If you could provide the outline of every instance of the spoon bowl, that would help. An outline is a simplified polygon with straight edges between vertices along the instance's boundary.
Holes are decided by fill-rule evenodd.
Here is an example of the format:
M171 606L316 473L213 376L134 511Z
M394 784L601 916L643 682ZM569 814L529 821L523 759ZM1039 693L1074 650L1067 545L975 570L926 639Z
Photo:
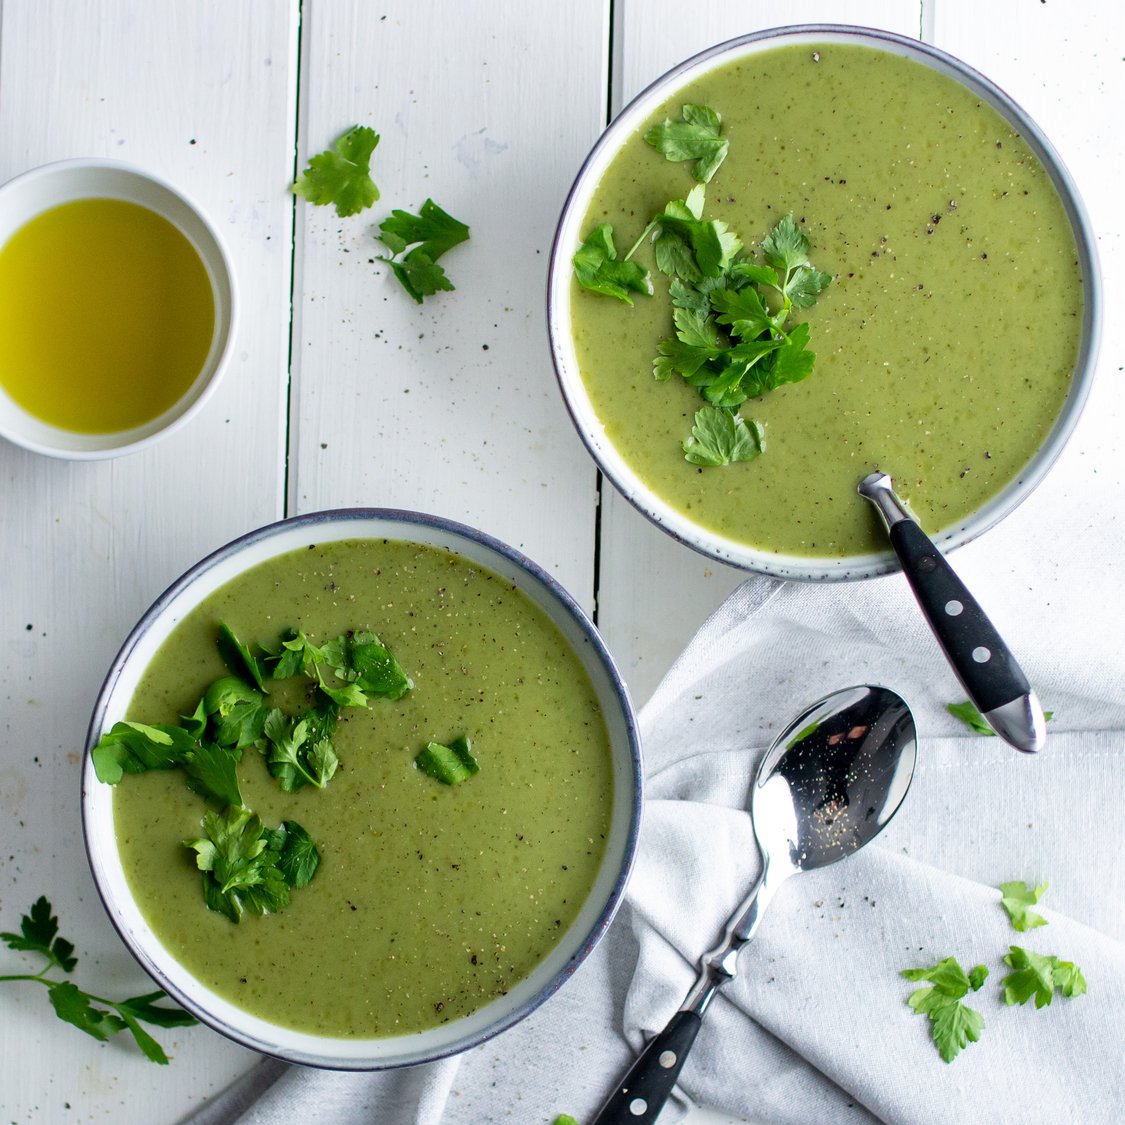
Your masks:
M697 981L666 1028L652 1039L596 1117L592 1125L644 1125L655 1122L676 1081L709 1004L720 988L735 976L738 953L754 935L773 892L790 876L833 864L865 846L886 826L903 802L912 779L917 749L916 726L907 703L889 688L865 685L840 690L808 707L787 726L761 761L751 793L750 813L762 861L761 873L752 890L727 923L722 941L702 959Z

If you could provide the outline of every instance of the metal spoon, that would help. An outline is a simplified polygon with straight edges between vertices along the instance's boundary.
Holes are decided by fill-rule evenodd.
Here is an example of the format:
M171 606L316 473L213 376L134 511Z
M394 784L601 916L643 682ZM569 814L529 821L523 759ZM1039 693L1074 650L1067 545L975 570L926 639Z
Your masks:
M1037 752L1047 743L1044 710L1018 663L997 632L992 623L930 539L923 532L894 491L891 477L879 471L865 477L858 486L858 493L873 504L881 516L905 574L940 646L975 707L995 733L1015 748L1025 752Z
M735 976L738 952L753 938L765 909L777 888L791 875L829 865L854 853L877 835L901 805L911 781L916 758L916 726L907 704L894 692L882 687L858 686L838 691L811 706L789 724L762 760L752 789L750 811L763 866L756 884L728 922L721 942L702 959L698 978L677 1014L645 1048L591 1125L644 1125L655 1121L672 1090L710 1002L720 988Z

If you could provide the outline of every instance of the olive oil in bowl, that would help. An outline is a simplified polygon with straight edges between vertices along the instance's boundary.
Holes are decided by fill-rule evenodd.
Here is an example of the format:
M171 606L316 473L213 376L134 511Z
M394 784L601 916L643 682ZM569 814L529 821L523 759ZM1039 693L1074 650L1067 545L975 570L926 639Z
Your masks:
M113 198L83 198L52 206L17 229L0 250L0 384L15 403L48 425L83 434L115 434L146 425L178 403L204 369L215 335L215 295L205 264L187 237L169 220L139 203Z

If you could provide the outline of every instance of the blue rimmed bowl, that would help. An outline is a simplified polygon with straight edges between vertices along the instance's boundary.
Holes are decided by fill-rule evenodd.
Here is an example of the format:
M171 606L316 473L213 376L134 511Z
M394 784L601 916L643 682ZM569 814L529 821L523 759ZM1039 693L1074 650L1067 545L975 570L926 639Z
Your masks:
M129 635L109 670L92 714L82 780L82 805L86 847L95 883L112 923L131 952L162 989L204 1023L246 1047L299 1064L349 1070L374 1070L417 1064L467 1050L516 1023L541 1004L568 979L601 938L621 901L635 852L641 807L642 777L637 723L626 689L610 655L594 626L570 595L539 566L509 546L477 530L434 516L385 509L352 509L316 513L278 522L236 539L193 566L158 598ZM400 541L448 551L499 576L520 591L549 618L575 652L592 685L605 722L611 753L613 793L607 846L591 892L560 940L531 973L502 996L464 1017L409 1035L375 1038L328 1037L279 1026L243 1010L196 979L162 943L135 901L116 842L113 787L97 780L89 751L104 732L124 717L142 675L178 622L208 597L236 577L268 560L316 545L364 539Z

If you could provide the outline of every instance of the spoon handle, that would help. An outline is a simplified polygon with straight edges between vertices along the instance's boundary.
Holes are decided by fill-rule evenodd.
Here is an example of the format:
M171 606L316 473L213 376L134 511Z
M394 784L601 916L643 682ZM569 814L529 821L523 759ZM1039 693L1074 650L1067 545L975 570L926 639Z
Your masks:
M873 474L861 483L860 494L873 502L887 526L890 541L929 624L965 690L985 720L1006 742L1023 751L1035 752L1045 744L1045 721L1041 707L1022 669L992 623L938 549L909 514L893 490L886 474Z
M675 1084L686 1057L697 1035L702 1021L700 1016L691 1011L681 1010L674 1015L665 1028L650 1041L590 1125L650 1125L656 1121Z

